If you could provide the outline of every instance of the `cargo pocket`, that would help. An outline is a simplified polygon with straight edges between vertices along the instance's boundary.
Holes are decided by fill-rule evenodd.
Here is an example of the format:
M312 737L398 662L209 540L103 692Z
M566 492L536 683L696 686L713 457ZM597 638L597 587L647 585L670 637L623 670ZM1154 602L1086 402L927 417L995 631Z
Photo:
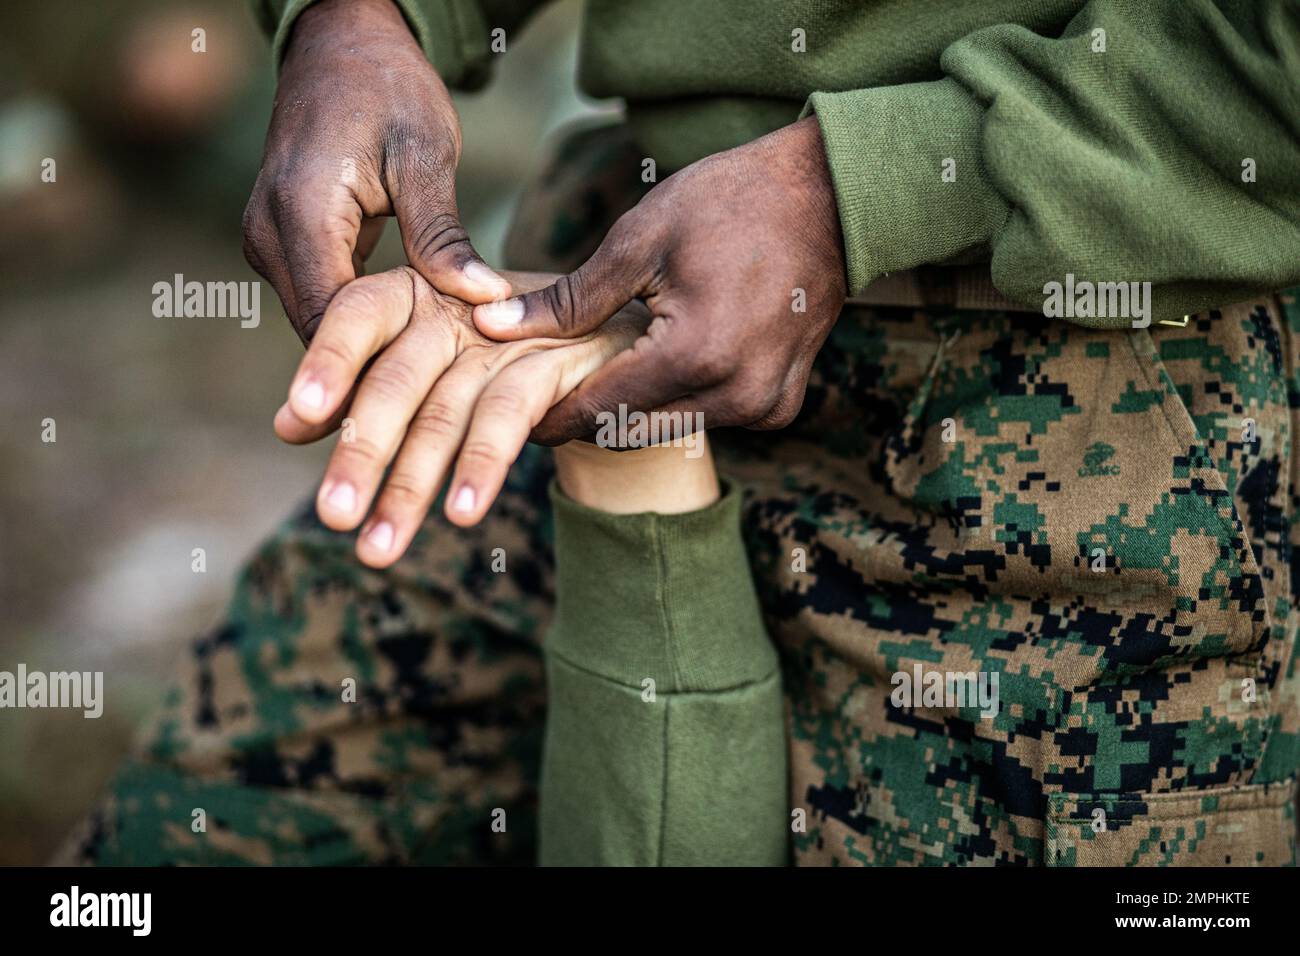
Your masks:
M1050 797L1045 837L1045 863L1050 866L1290 866L1296 863L1295 781L1231 788L1145 794L1055 794Z
M1179 449L1185 449L1185 454L1175 460L1175 471L1186 484L1177 490L1183 494L1194 494L1212 502L1221 524L1221 560L1210 585L1216 586L1219 609L1232 615L1226 648L1230 653L1230 666L1244 678L1257 675L1272 622L1260 569L1232 494L1206 439L1201 434L1147 330L1134 330L1128 339L1151 394L1164 394L1165 398L1158 406Z

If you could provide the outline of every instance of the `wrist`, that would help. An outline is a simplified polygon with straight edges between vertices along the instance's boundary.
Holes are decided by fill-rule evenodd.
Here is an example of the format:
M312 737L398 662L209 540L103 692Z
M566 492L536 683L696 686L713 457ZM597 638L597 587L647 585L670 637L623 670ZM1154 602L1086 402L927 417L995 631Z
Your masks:
M844 240L833 176L820 124L816 116L809 115L786 127L791 136L787 146L790 166L795 172L796 187L794 193L801 196L811 234L820 238L817 244L829 260L834 259L842 274L847 272Z
M633 514L644 513L675 514L698 511L720 499L721 490L705 432L698 432L683 441L683 446L661 445L618 452L581 441L573 441L555 448L558 484L563 493L580 504L612 514Z
M370 38L404 46L408 44L415 52L420 53L419 44L397 5L391 0L318 0L299 13L284 51L286 63L297 54L334 46L353 47L360 40Z

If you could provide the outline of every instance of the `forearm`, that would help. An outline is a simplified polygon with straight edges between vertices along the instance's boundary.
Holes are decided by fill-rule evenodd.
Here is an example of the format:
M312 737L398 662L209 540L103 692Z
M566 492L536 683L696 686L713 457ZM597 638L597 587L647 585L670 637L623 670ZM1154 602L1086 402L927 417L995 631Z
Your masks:
M544 864L670 865L714 864L783 865L787 855L785 744L782 696L776 655L764 629L740 534L738 489L720 487L708 453L688 458L681 447L664 446L620 453L575 444L557 449L558 485L551 490L556 513L557 610L546 644L549 708L542 776L540 861Z

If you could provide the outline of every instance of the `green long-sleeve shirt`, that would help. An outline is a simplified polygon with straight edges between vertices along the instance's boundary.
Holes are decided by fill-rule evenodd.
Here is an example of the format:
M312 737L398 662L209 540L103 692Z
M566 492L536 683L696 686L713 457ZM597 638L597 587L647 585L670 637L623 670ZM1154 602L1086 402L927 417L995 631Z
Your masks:
M591 95L624 97L638 141L661 168L672 169L764 134L812 109L821 123L843 229L850 292L891 271L956 260L989 261L994 285L1014 302L1041 306L1049 282L1152 282L1153 319L1173 318L1300 282L1300 0L750 0L587 0L580 59L580 86ZM492 31L503 29L508 42L542 0L396 0L437 69L452 86L477 87L490 73ZM279 53L306 0L257 0ZM1074 318L1083 324L1119 327L1129 318Z
M764 629L740 533L740 493L729 489L720 501L700 511L676 515L610 515L577 504L552 487L556 532L557 592L555 619L544 643L548 683L548 710L540 794L540 861L545 865L785 865L789 835L783 702L776 653Z

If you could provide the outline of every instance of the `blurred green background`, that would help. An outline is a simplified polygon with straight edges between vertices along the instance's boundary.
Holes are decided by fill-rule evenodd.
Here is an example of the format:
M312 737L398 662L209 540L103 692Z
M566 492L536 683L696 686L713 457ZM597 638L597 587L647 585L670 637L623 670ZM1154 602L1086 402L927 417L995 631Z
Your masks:
M266 43L246 6L236 0L47 1L9 6L0 32L0 506L0 669L104 671L104 717L84 720L79 711L0 709L0 864L44 863L93 801L161 693L182 644L217 619L241 561L274 524L314 489L329 445L300 449L279 444L269 427L302 349L265 282L260 327L241 329L238 319L154 318L152 285L181 272L190 281L258 279L241 257L240 215L257 171L274 85ZM458 192L463 218L480 252L495 263L519 187L542 161L550 132L578 115L617 107L582 100L574 84L578 0L548 6L509 47L487 92L456 96L465 137ZM376 271L403 261L397 230L391 223L369 269ZM206 29L207 53L191 52L191 30ZM207 573L190 570L194 547L206 549ZM57 181L41 182L42 160L57 160ZM45 418L56 420L56 442L40 440Z

